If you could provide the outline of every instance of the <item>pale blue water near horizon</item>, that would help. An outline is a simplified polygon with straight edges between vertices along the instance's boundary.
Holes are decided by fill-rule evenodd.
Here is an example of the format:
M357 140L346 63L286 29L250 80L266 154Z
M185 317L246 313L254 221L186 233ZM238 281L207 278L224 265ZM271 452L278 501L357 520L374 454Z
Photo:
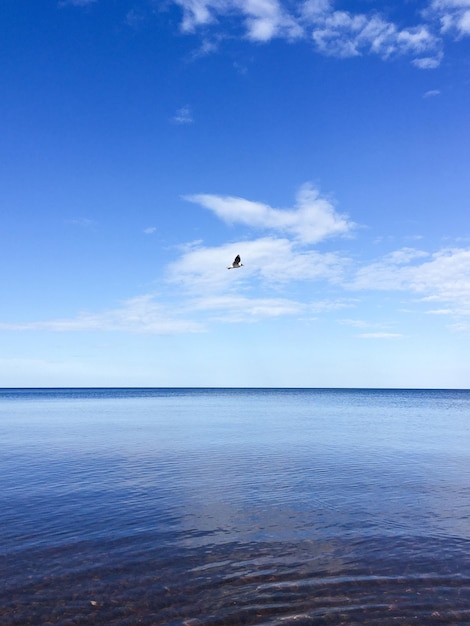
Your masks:
M233 389L0 389L0 560L1 564L0 617L1 625L165 625L169 626L375 624L470 624L470 390Z

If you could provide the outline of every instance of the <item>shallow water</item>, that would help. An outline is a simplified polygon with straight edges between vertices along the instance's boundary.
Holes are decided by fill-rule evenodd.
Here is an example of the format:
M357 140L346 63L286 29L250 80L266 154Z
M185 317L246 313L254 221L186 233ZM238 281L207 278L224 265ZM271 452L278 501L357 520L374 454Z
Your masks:
M80 624L218 625L227 624L470 624L470 391L333 390L109 389L105 390L0 390L0 563L3 573L0 594L0 624Z

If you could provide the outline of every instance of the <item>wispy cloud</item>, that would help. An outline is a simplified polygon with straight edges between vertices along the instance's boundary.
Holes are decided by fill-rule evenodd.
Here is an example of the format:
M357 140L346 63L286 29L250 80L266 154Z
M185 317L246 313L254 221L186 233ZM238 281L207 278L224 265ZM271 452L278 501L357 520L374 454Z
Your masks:
M95 312L81 312L74 317L16 323L0 322L0 330L67 332L101 331L168 335L172 334L202 332L213 322L244 323L289 317L307 320L313 316L356 306L358 299L344 298L345 294L367 290L374 292L395 291L407 292L413 298L431 306L426 313L454 318L451 330L465 332L470 325L464 320L470 316L470 249L456 248L441 250L432 254L412 248L402 248L386 255L381 259L358 268L344 254L318 252L293 239L274 237L264 237L253 240L241 240L207 248L201 241L183 246L179 258L167 267L167 292L163 301L151 293L126 300L116 308ZM348 318L338 322L361 331L358 337L366 339L394 339L402 337L400 333L390 331L390 325L379 321ZM297 291L295 285L315 282L328 286L333 298L313 300L310 295L321 291ZM239 252L242 256L243 269L228 272L227 266ZM170 291L175 284L178 290Z
M239 295L218 295L216 296L210 296L194 301L193 306L198 310L202 310L211 312L214 319L227 322L257 321L261 319L281 317L286 316L299 315L305 310L306 305L300 302L283 298L269 298L247 297Z
M425 11L425 15L438 20L440 25L441 32L445 34L452 34L458 37L462 37L470 35L470 4L468 0L432 0L427 11Z
M125 17L125 24L134 30L138 30L138 28L142 25L145 20L145 15L135 9L130 9L127 13Z
M147 235L151 235L155 233L157 230L157 228L153 226L151 226L146 228L145 228L143 232Z
M264 43L279 38L291 41L297 40L310 41L317 52L324 55L342 58L375 55L385 60L406 56L417 68L425 70L438 68L443 57L445 39L457 40L470 35L470 6L468 0L431 0L423 11L410 12L410 24L406 25L391 20L388 15L374 8L370 12L347 11L338 8L339 3L332 0L303 0L293 3L286 0L169 0L181 9L181 30L185 33L201 32L203 42L195 56L201 56L217 50L222 39L234 36L233 24L239 23L244 38L250 41ZM83 7L93 4L98 0L59 0L58 7ZM173 118L176 123L192 123L191 115L184 106ZM127 22L134 26L142 18L132 9L127 16Z
M355 336L362 338L369 339L387 339L400 338L402 335L398 333L390 331L392 324L378 321L374 321L359 319L341 319L338 324L359 330L363 331Z
M267 298L246 296L237 294L227 294L223 295L209 295L195 300L190 304L195 310L209 312L213 320L233 323L238 322L255 322L265 319L285 317L295 317L303 319L309 315L329 312L353 306L352 302L343 300L304 302L292 299L279 297L275 298Z
M191 57L192 60L207 56L215 52L219 49L220 41L225 38L221 35L216 35L212 38L203 38L200 45L197 49L192 52Z
M358 335L359 338L368 339L399 339L403 337L403 335L399 333L376 332L369 333L362 333Z
M437 68L441 63L443 56L443 52L438 52L433 56L424 57L413 59L412 64L419 69L428 70Z
M258 229L265 230L272 230L291 235L303 243L315 243L330 237L348 235L356 226L347 216L337 213L331 201L324 197L312 186L307 184L302 187L297 195L295 206L291 209L276 209L266 204L231 196L220 196L208 194L199 194L186 196L187 200L197 203L212 211L220 218L228 223L238 223Z
M412 269L409 265L406 265L406 260L410 261L414 258L419 258L423 256L427 256L427 253L420 251L413 251L409 248L405 248L389 254L377 261L358 269L353 280L349 282L349 286L354 289L400 290L406 288L410 281L410 276Z
M0 330L28 330L60 332L85 331L107 331L156 334L171 334L197 332L203 331L203 327L197 322L181 319L173 312L169 312L166 307L157 303L153 295L144 295L124 301L120 308L96 313L81 313L75 317L71 318L54 319L47 321L36 321L20 323L0 323Z
M385 60L398 55L408 55L416 60L422 57L429 59L430 53L434 59L439 52L439 39L429 31L427 27L423 25L400 29L394 24L377 15L354 14L343 11L333 11L315 20L312 36L318 50L324 54L341 58L357 56L364 54L376 54Z
M244 32L244 37L252 41L267 42L275 38L311 40L320 54L343 58L371 54L387 59L399 56L408 56L414 65L421 69L430 69L438 66L442 58L443 34L452 29L460 35L470 33L470 21L467 0L433 0L428 10L417 16L415 22L405 27L400 27L375 10L368 13L336 10L333 0L305 0L296 4L277 0L173 0L182 10L181 30L193 33L201 28L205 34L209 28L220 33L224 28L229 29L234 19L240 19Z
M203 289L207 292L221 289L228 290L234 287L259 280L274 285L286 284L292 281L305 281L326 280L338 283L342 278L349 260L335 253L320 253L314 250L299 250L292 241L283 238L266 237L249 241L233 242L217 247L192 246L185 251L180 258L169 266L168 278L170 282L182 284L188 291L197 291ZM227 272L226 266L240 253L245 267L240 270Z
M367 321L359 319L351 319L345 318L347 319L343 319L339 320L339 324L355 328L360 328L364 329L365 328L369 328L371 325L371 323Z
M184 32L193 32L199 27L216 23L221 16L240 15L243 21L245 29L245 36L249 39L256 41L267 41L275 37L297 38L302 35L303 31L302 27L298 20L290 14L279 0L243 0L239 2L235 0L173 0L182 8L183 16L181 27Z
M407 290L420 296L423 301L432 302L445 302L453 305L454 312L460 314L470 311L470 249L452 248L441 250L431 255L422 251L406 248L386 256L381 260L366 266L357 271L353 280L349 283L349 287L354 289L385 290Z
M441 93L440 90L434 89L435 90L430 90L426 91L423 95L423 98L430 98L438 96Z
M425 313L432 315L450 315L455 314L453 310L449 308L442 308L444 309L440 309L430 310Z
M268 41L274 37L284 37L288 39L295 39L303 35L303 28L296 19L285 10L281 2L277 0L248 0L244 5L245 16L244 16L247 33L247 37L255 41Z
M80 7L90 5L96 2L98 0L60 0L58 4L59 7L73 6Z
M67 224L84 228L88 228L93 226L97 224L94 220L87 218L79 218L77 219L71 219L66 221Z
M177 124L183 125L187 124L191 124L194 122L191 110L189 106L184 106L177 110L176 114L173 116L172 121Z

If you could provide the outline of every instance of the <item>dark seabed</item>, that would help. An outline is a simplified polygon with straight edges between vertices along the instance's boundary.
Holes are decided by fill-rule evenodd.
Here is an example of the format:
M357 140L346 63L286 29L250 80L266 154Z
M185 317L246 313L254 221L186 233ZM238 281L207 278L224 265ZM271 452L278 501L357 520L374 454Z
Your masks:
M470 624L470 391L334 390L92 389L88 390L0 390L0 562L3 576L0 591L0 623L4 625L223 625Z

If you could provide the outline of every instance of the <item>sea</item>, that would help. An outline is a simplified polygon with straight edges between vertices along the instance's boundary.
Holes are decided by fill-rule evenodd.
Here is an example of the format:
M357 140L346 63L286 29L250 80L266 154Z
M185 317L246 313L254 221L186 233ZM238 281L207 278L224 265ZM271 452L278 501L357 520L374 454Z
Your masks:
M116 389L0 389L0 625L5 626L93 625L238 626L470 624L470 390L329 389L285 389L122 388Z

